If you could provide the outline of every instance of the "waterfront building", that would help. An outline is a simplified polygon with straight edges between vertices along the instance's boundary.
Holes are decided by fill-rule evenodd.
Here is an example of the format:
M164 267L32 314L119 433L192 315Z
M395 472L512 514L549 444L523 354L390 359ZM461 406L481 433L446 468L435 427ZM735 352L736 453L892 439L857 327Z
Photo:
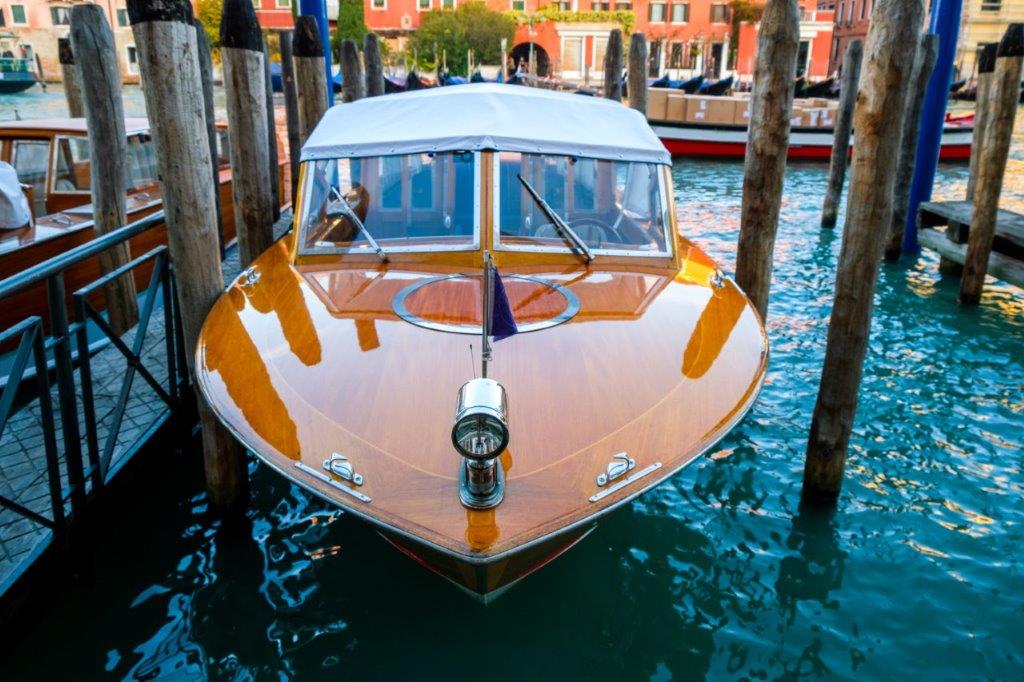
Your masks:
M42 68L42 76L49 81L60 81L62 76L58 55L58 39L69 35L72 2L40 0L20 0L15 2L0 5L0 38L4 38L5 50L16 52L34 62L37 55ZM107 0L99 4L105 12L112 29L119 57L121 75L125 82L138 82L139 72L137 53L129 21L125 0Z
M1011 22L1019 22L1024 16L1024 0L965 0L961 21L960 38L955 63L959 71L957 78L973 80L976 76L976 58L979 46L986 43L999 42Z
M676 79L700 73L715 78L734 73L741 79L749 79L752 73L756 48L756 25L741 24L737 33L736 50L729 49L733 38L731 9L729 3L712 0L569 0L555 3L560 11L554 21L536 13L551 3L546 0L487 0L487 5L495 11L517 11L522 15L510 50L515 61L526 60L532 49L540 76L555 75L567 80L599 79L602 75L603 60L609 32L619 26L611 12L628 11L635 16L634 30L642 32L649 40L649 77L668 75ZM370 30L377 32L397 51L405 49L408 36L418 28L422 15L432 10L454 9L460 0L363 0L365 21ZM800 72L820 79L827 75L834 13L818 10L817 0L800 0L802 11ZM594 12L609 12L604 17Z
M834 5L835 9L831 52L828 69L830 74L838 72L849 43L854 40L865 40L870 23L870 16L875 0L836 0L832 2L819 2L819 8L823 5Z

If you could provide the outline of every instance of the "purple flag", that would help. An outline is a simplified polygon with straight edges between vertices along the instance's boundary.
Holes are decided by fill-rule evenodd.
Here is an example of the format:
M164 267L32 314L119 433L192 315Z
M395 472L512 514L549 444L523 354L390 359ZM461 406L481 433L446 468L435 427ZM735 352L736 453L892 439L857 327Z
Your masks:
M493 267L494 280L491 333L495 341L502 340L518 333L518 328L498 269Z

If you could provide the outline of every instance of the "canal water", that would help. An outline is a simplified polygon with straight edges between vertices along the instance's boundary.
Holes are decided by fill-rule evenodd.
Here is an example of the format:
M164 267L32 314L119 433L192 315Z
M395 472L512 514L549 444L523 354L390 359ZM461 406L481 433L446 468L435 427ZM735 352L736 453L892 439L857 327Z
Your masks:
M940 277L932 253L883 266L846 480L838 509L832 514L799 510L802 458L822 360L842 229L820 230L818 220L827 168L823 165L792 165L787 174L769 316L772 357L765 387L751 413L710 455L605 520L584 542L485 608L392 549L364 526L253 463L250 526L239 536L226 533L208 517L197 455L164 454L159 467L95 539L95 576L81 583L58 584L0 673L5 679L488 679L657 680L711 678L976 678L1024 678L1024 472L1024 294L1008 285L989 281L980 307L965 310L956 304L957 281ZM743 169L737 162L678 161L673 168L684 232L733 270ZM1004 207L1024 211L1024 132L1019 125L1004 191ZM963 196L966 168L942 166L936 193L942 199Z

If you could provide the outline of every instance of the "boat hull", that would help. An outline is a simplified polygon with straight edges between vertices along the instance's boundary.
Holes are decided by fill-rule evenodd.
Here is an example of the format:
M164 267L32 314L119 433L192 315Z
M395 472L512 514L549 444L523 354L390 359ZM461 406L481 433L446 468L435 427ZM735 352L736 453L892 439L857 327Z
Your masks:
M30 74L25 74L8 72L0 74L0 95L5 94L14 94L26 91L38 83L36 78Z
M380 532L381 536L401 552L434 573L444 578L472 597L486 604L492 602L521 580L553 561L573 547L596 528L596 524L589 524L563 533L505 555L480 561L474 561L448 553L405 536L385 531Z
M672 156L715 158L743 158L746 152L747 128L740 126L720 126L652 123L653 129ZM831 157L834 135L831 129L806 129L796 128L791 132L788 159L828 161ZM944 132L940 149L940 161L962 161L970 158L973 129L967 126L947 126Z

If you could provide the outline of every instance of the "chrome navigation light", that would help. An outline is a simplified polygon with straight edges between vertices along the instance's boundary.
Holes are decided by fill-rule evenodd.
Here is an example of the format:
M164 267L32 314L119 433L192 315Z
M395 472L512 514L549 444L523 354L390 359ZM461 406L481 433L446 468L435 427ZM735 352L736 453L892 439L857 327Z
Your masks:
M465 506L476 509L485 509L495 507L501 502L504 492L504 475L498 459L508 445L509 433L507 418L507 399L505 390L498 382L487 378L475 378L462 386L458 394L454 425L452 429L452 443L462 458L460 469L460 499Z

